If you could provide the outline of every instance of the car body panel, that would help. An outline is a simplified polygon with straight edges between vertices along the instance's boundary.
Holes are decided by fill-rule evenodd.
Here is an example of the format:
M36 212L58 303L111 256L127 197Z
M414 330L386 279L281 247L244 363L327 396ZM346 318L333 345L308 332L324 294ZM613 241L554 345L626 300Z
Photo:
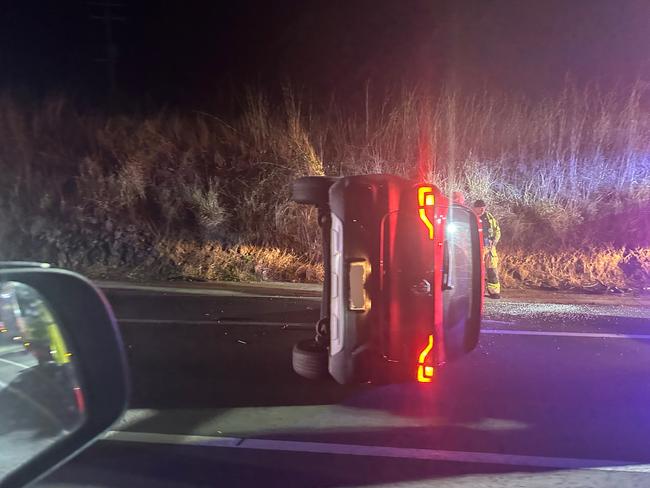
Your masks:
M469 208L454 205L450 207L448 199L433 185L419 184L391 175L365 175L341 178L330 189L330 205L332 217L331 245L330 342L329 372L340 383L402 381L415 378L422 347L427 347L430 335L434 338L428 361L437 366L472 349L476 343L467 336L477 337L482 303L482 265L478 221ZM462 238L472 242L451 242L454 250L451 273L458 282L455 288L443 290L443 279L449 279L450 272L444 268L446 244L445 231L449 214L455 220L462 216ZM474 330L471 334L467 332L467 325ZM422 197L426 193L426 206Z

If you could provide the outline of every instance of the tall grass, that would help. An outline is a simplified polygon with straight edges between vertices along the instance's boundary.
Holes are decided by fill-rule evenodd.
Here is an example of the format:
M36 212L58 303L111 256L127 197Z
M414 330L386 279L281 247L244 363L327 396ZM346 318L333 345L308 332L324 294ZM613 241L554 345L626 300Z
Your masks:
M414 92L403 92L394 103L379 103L370 106L370 117L351 119L347 114L326 122L330 150L322 155L323 160L339 162L345 170L395 171L411 175L417 165L418 147L422 142L422 131L432 149L429 164L435 178L497 200L528 202L582 202L603 191L638 193L650 174L650 119L647 88L639 83L623 94L617 92L603 93L595 87L579 90L570 84L555 98L533 101L521 97L493 96L485 93L466 96L447 90L439 98L431 99Z
M637 248L650 246L650 117L647 85L639 84L607 93L594 86L580 89L568 83L562 94L543 100L530 100L520 96L483 93L465 94L446 88L436 98L417 90L405 90L380 97L368 92L359 109L333 104L315 108L289 89L279 103L260 92L247 91L238 98L240 108L235 118L202 111L182 112L162 110L155 114L104 115L79 111L58 97L30 107L0 95L0 165L4 189L0 194L0 252L4 257L39 258L78 268L95 265L156 270L154 274L187 274L193 247L199 256L215 245L223 251L219 256L249 256L266 263L249 269L265 269L265 275L288 277L269 268L269 255L286 264L289 255L311 267L320 257L314 210L288 202L290 181L301 175L372 173L394 173L417 178L421 172L447 191L463 190L468 200L483 197L504 226L504 244L514 250L557 251L592 246ZM264 260L245 246L269 250ZM304 268L294 279L305 279Z

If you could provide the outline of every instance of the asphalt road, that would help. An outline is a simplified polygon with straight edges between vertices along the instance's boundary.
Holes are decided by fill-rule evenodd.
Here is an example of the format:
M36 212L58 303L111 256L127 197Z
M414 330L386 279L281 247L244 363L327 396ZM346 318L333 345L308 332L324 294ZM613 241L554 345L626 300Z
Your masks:
M506 299L488 304L479 348L466 357L444 368L433 385L407 385L340 387L332 382L314 383L295 376L290 369L292 343L309 336L319 308L318 289L306 286L289 288L230 286L226 289L202 286L130 288L107 284L107 292L123 331L133 378L132 408L113 432L40 483L41 487L78 486L90 487L295 486L345 487L350 486L527 486L650 486L650 309L648 301L620 300L615 302L559 295L550 303Z

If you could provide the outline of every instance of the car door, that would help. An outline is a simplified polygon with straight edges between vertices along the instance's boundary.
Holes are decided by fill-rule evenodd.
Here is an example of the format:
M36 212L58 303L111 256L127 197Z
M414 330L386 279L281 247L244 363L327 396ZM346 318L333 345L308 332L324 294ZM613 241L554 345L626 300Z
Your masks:
M447 360L453 359L475 348L478 341L483 296L482 291L482 267L480 233L477 219L470 209L459 205L451 205L448 209L444 233L443 249L442 298L445 356Z

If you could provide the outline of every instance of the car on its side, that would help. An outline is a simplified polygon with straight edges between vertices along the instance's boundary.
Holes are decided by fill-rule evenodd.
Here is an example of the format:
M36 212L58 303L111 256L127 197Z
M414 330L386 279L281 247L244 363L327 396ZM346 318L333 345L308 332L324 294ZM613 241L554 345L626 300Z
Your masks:
M425 383L432 382L437 367L474 349L478 343L483 302L482 230L480 222L470 208L451 202L435 185L415 182L393 175L359 175L338 178L324 177L304 177L293 182L293 201L317 206L322 229L325 272L321 316L315 340L298 343L294 348L293 365L296 373L309 378L323 377L328 373L339 383L370 382L381 383L413 380Z

